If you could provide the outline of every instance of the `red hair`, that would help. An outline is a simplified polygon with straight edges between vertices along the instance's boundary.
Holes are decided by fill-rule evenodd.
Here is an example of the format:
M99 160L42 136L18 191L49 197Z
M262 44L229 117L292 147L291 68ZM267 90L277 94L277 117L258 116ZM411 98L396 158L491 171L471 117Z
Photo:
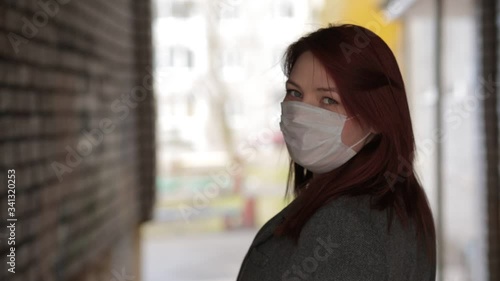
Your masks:
M337 198L343 196L372 195L372 209L387 210L389 217L389 229L395 213L405 227L411 220L416 226L418 241L423 243L430 258L435 261L435 232L433 216L425 193L414 171L414 164L415 143L403 79L396 60L391 50L381 38L366 28L354 25L330 25L302 37L288 47L284 55L283 71L288 78L295 63L301 54L309 50L322 64L329 75L335 82L348 115L356 114L359 120L375 130L376 134L356 155L343 165L330 172L312 177L312 173L296 163L291 162L287 191L289 195L291 185L299 204L275 231L275 235L286 235L297 241L302 227L318 208Z

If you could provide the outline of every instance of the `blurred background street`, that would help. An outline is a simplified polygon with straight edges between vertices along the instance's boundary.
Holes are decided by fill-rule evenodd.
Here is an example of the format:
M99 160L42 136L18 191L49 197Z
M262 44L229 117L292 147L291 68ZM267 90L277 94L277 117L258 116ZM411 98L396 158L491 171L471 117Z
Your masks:
M199 280L214 281L226 281L235 280L240 265L256 232L252 230L241 230L237 231L228 231L219 233L203 234L192 234L180 236L151 239L146 239L143 247L144 265L143 272L144 270L143 280L168 280L191 281Z

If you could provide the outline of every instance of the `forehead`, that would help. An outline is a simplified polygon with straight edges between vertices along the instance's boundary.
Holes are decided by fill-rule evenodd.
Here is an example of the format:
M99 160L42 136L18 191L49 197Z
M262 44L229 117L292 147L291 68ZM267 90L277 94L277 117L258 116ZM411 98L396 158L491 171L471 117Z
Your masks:
M313 55L309 50L301 54L295 63L290 74L290 79L297 82L304 87L335 87L335 83L328 74L326 70L319 60L313 56Z

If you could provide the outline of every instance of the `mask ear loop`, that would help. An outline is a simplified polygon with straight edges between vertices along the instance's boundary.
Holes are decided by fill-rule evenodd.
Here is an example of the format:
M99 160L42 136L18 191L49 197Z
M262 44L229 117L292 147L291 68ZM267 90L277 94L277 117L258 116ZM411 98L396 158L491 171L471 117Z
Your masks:
M353 145L348 148L351 149L363 141L369 136L370 136L371 132L369 131L368 133Z
M359 114L356 114L349 116L345 119L346 121L349 120L356 118L358 115Z
M354 144L350 146L349 145L349 149L351 149L360 143L364 140L369 136L371 135L371 129L367 134ZM352 119L356 118L358 114L357 114L350 116L347 118L346 117L346 121Z
M371 135L371 133L369 130L368 134L367 134L354 144L348 147L349 148L345 151L343 152L346 153L347 153L348 150L354 151L353 148L354 147L363 141L369 136ZM346 144L345 146L347 146ZM355 153L357 153L356 151Z

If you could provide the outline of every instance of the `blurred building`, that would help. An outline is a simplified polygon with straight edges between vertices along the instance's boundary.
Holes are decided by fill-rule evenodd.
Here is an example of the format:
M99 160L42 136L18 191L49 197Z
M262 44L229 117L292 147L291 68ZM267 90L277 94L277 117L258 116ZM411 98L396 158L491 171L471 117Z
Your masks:
M157 5L157 13L154 23L154 34L156 49L156 69L159 77L157 86L159 115L159 166L162 173L172 173L172 167L176 162L183 166L182 158L186 161L185 165L197 166L195 162L203 162L203 155L209 158L211 165L222 165L237 148L232 146L242 141L252 132L271 126L275 130L276 125L269 122L277 113L277 101L283 98L284 92L282 75L279 63L286 46L306 30L311 19L309 3L305 1L215 1L158 0ZM191 152L196 152L196 161L188 161Z
M285 95L284 78L281 67L281 59L287 45L306 32L320 26L312 20L311 8L319 1L251 1L233 0L229 1L159 0L156 4L156 16L153 24L156 59L155 71L157 75L158 111L158 199L170 208L158 210L158 220L182 220L182 214L177 207L182 201L191 206L196 205L193 199L196 194L202 194L213 185L217 195L229 194L236 207L222 213L253 212L253 199L243 202L242 194L256 193L247 189L263 186L251 180L241 167L258 159L259 150L272 147L281 141L278 122L280 112L279 103ZM203 208L203 212L197 213L206 217L223 217L219 211L212 208ZM285 185L280 183L278 189L265 185L265 192L279 193L281 203ZM213 199L221 196L209 196L208 200L216 205ZM260 222L268 217L257 215ZM275 168L278 159L271 162ZM284 153L281 158L287 160ZM254 217L248 214L243 217ZM217 177L225 179L217 181Z
M482 148L485 132L480 129L484 119L481 115L482 100L480 96L486 89L481 86L484 76L478 72L481 63L477 55L480 51L481 34L478 33L480 24L477 17L478 7L475 1L443 1L442 13L438 15L434 1L420 1L399 12L399 16L404 23L406 74L412 101L418 147L418 161L423 181L426 187L434 210L442 214L436 218L442 233L442 240L440 250L444 253L442 268L444 278L456 280L488 280L487 253L487 225L485 204L487 195L483 180L484 161ZM442 32L436 30L437 23L441 23ZM438 59L440 63L439 69L435 68ZM441 44L439 51L436 47L437 42ZM429 37L434 39L427 44ZM441 121L437 121L440 114Z

